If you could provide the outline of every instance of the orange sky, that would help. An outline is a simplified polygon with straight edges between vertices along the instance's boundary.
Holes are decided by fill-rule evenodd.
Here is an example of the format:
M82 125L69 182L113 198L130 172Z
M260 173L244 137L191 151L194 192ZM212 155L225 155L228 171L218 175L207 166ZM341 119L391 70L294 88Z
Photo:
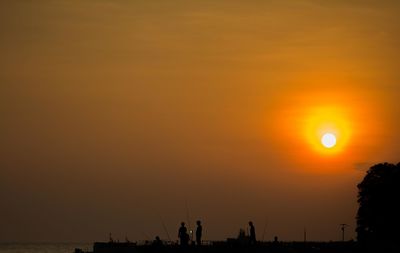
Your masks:
M123 1L54 1L39 1L1 1L0 6L0 109L2 120L0 127L0 196L2 200L0 234L1 241L82 241L105 240L111 231L122 240L126 233L133 240L159 235L166 240L161 219L174 236L180 221L186 220L185 202L188 203L192 224L198 217L204 221L205 239L221 239L234 236L250 219L254 221L260 239L266 219L268 226L264 239L271 240L276 234L283 240L303 240L303 227L308 229L310 240L340 240L339 223L348 223L353 232L356 209L356 186L369 166L378 162L398 162L400 138L396 131L400 126L400 108L396 103L400 93L398 65L400 57L399 17L400 5L397 1L322 1L315 0L289 1ZM340 136L335 152L326 152L314 138L315 124L336 124Z

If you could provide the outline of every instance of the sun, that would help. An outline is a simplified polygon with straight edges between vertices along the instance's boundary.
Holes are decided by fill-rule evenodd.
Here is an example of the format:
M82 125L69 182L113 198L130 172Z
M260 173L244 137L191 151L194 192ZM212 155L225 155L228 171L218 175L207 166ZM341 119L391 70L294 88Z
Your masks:
M322 136L321 140L321 144L326 148L333 148L336 144L336 136L334 134L330 133L326 133Z
M350 121L345 108L337 106L319 106L310 108L304 118L303 125L303 131L305 139L313 150L322 155L336 155L343 152L348 144L350 139L351 131Z

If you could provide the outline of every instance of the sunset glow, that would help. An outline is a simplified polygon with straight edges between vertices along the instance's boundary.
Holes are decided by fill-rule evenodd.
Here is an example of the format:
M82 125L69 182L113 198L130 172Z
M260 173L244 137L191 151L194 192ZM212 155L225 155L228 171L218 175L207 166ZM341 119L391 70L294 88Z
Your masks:
M337 241L340 223L349 223L348 239L355 238L356 187L368 167L379 162L398 162L400 155L400 108L399 104L400 90L400 1L290 0L247 1L211 0L193 1L171 0L137 1L115 0L86 1L68 0L1 1L0 84L0 196L2 200L0 241L40 242L45 241L88 241L104 238L111 232L116 239L143 240L146 232L151 240L157 235L162 236L160 217L173 235L190 211L191 221L204 220L206 240L224 240L233 236L251 220L255 222L257 231L261 232L267 216L269 220L265 241L271 241L276 234L280 240L303 240L302 227L308 227L312 241Z
M350 139L351 133L351 125L346 115L345 111L338 106L337 107L329 106L322 106L311 109L305 120L304 127L304 135L305 139L309 144L312 149L321 154L328 155L337 154L344 151ZM331 135L326 135L328 133Z

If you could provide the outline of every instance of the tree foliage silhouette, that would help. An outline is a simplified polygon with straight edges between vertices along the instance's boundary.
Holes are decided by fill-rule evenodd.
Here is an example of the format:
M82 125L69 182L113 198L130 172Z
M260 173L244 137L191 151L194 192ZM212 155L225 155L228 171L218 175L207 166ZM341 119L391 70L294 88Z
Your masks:
M358 199L359 207L357 215L357 238L359 242L366 244L390 244L397 243L400 237L400 163L396 165L387 163L373 165L369 170L363 180L358 186Z

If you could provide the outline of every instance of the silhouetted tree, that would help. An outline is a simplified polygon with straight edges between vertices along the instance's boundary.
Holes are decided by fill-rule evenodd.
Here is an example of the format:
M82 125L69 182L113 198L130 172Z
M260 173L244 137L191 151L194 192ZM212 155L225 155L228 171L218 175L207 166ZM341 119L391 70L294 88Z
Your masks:
M357 235L358 241L365 244L388 245L394 245L400 240L400 163L396 165L387 163L373 165L368 171L362 182L358 186L358 199L359 207L357 215Z

